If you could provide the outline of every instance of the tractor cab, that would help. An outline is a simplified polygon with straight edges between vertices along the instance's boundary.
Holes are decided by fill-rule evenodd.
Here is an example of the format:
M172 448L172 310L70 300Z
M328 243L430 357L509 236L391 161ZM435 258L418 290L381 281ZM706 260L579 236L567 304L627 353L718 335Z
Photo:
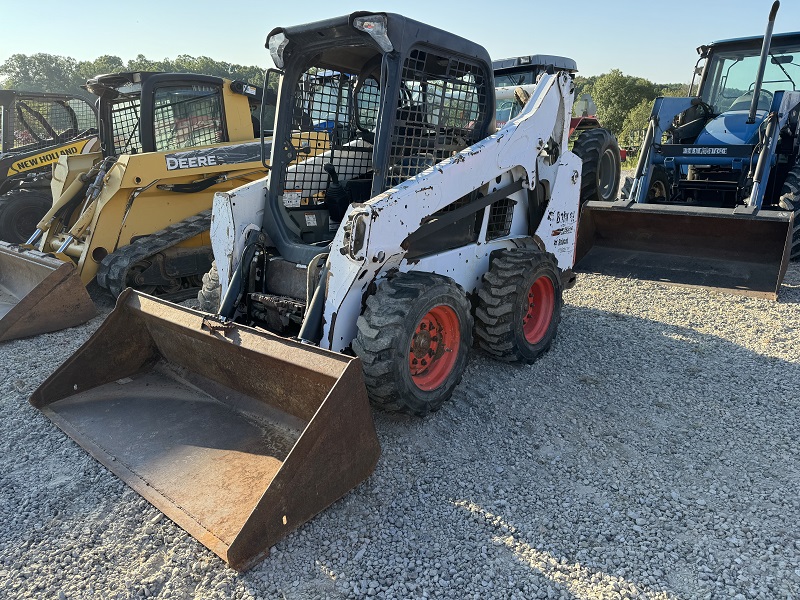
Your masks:
M800 74L800 32L773 35L762 64L763 37L750 37L720 41L697 48L703 65L696 97L686 98L658 98L653 110L654 138L653 170L648 191L650 202L689 202L707 206L734 208L746 204L752 192L754 171L763 148L768 115L782 115L775 152L770 158L768 189L761 196L776 198L788 171L794 163L798 141L798 110Z

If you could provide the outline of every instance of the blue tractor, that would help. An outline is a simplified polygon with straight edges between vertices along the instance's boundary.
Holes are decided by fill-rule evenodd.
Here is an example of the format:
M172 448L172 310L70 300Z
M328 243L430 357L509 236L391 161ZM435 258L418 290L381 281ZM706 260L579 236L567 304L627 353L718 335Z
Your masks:
M700 56L694 75L701 75L697 93L693 97L694 79L687 98L661 97L655 101L634 177L627 180L619 199L612 202L587 202L581 215L577 256L579 270L700 287L776 299L789 260L800 257L800 139L797 116L800 111L800 32L771 35L779 3L773 3L765 36L724 40L697 48Z

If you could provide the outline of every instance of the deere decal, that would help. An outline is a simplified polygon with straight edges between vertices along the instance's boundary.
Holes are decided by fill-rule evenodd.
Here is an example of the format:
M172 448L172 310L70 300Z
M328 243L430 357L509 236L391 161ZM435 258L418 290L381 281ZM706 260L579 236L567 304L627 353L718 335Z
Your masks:
M168 171L177 170L219 166L229 164L237 164L260 161L261 153L260 142L250 142L248 143L240 144L223 147L201 149L170 154L165 155L166 167ZM266 150L268 153L269 145Z
M8 177L43 167L58 161L59 157L63 155L74 155L82 153L90 143L96 141L96 137L73 142L56 148L52 148L33 155L27 155L13 162L9 167L7 175Z

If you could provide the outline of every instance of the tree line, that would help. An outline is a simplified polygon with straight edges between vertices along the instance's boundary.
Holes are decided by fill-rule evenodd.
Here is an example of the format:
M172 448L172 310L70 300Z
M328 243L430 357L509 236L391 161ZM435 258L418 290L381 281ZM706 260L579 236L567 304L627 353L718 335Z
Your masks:
M70 57L40 53L30 55L14 54L0 65L0 88L57 93L69 93L94 98L91 94L81 88L86 81L98 75L119 72L152 71L186 73L196 73L241 80L263 86L264 68L260 66L249 66L217 61L206 56L194 57L187 55L180 55L173 59L152 60L140 54L135 58L126 62L114 55L104 55L90 61L78 61Z
M680 97L688 95L688 84L657 84L643 78L625 75L618 69L614 69L607 73L597 76L587 77L577 76L575 80L576 86L576 98L580 98L583 94L590 94L597 107L597 117L601 124L613 132L623 145L631 145L636 139L638 132L646 128L654 100L660 96L675 96Z
M197 73L247 81L259 85L263 84L264 68L217 61L205 56L196 57L180 55L173 59L153 60L141 54L126 62L114 55L103 55L92 61L78 61L70 57L39 53L34 55L14 54L0 65L0 88L75 94L93 97L80 87L89 79L101 74L130 71L151 71ZM597 106L597 117L601 123L615 134L623 145L630 145L640 131L646 128L653 101L657 96L686 96L689 88L684 84L657 84L643 78L625 75L618 68L598 76L576 77L576 99L588 92Z

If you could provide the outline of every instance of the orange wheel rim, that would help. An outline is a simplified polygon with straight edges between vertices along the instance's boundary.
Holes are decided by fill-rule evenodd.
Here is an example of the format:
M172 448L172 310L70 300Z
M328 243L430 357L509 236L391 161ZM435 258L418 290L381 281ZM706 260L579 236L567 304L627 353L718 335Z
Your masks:
M458 356L460 341L460 323L456 313L450 306L440 305L430 310L418 323L412 336L409 351L408 359L411 377L415 385L422 391L434 390L443 384L454 368Z
M525 339L530 344L537 344L544 338L552 320L555 304L555 293L553 284L549 277L542 276L535 280L528 292L526 310L522 322Z

